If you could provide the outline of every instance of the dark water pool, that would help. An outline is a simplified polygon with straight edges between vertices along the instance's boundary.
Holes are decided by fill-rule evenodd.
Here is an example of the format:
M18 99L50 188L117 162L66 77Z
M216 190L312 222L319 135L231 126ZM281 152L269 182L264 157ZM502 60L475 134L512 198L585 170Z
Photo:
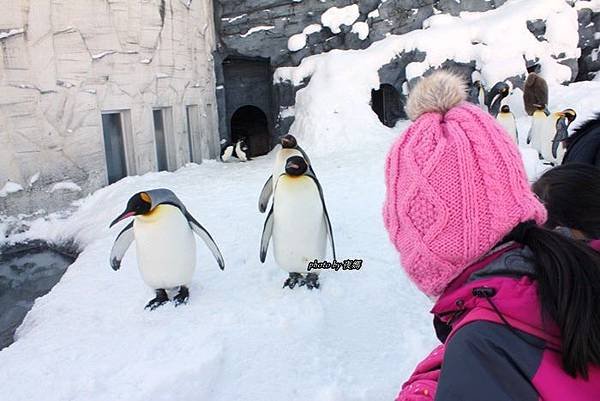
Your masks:
M32 307L35 299L49 292L54 285L58 282L68 267L76 259L77 254L71 246L56 247L42 242L34 242L14 245L0 249L0 350L6 347L14 341L14 333Z

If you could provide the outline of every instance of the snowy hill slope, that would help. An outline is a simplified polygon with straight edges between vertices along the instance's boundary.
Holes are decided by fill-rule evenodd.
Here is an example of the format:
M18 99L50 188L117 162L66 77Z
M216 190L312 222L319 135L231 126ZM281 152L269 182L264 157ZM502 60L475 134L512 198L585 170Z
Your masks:
M435 342L427 311L430 303L405 279L381 221L383 190L383 164L388 142L371 142L365 149L315 158L314 165L322 180L340 258L365 259L361 271L324 272L321 291L281 289L286 274L277 268L271 256L263 266L258 260L258 247L264 216L256 210L258 193L272 165L270 156L244 164L209 163L187 167L175 173L155 173L123 180L86 198L79 210L65 222L37 222L28 235L55 239L74 236L87 247L53 290L37 302L18 332L18 341L0 353L0 399L23 400L142 400L155 399L200 400L388 400L394 397L404 377ZM151 313L142 309L154 293L142 283L137 270L134 247L129 251L119 272L112 271L108 264L108 252L119 229L108 230L109 221L123 210L127 198L136 191L163 186L175 190L191 212L211 232L226 258L226 270L221 272L203 244L199 242L199 262L189 304L176 309L171 303Z

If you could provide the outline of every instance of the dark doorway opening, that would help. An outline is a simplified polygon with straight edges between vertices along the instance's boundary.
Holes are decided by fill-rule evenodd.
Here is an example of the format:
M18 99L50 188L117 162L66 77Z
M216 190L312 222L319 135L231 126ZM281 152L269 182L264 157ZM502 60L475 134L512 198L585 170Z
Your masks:
M102 114L102 124L104 140L108 180L109 185L127 176L127 170L122 120L121 112L110 113Z
M265 113L256 106L246 105L236 110L231 119L231 128L232 142L235 143L240 139L244 138L249 149L249 156L252 157L263 155L269 152L270 148L270 136L267 117Z
M400 97L398 92L392 85L386 84L382 84L378 90L372 90L371 99L371 106L381 122L388 127L393 127L402 115Z

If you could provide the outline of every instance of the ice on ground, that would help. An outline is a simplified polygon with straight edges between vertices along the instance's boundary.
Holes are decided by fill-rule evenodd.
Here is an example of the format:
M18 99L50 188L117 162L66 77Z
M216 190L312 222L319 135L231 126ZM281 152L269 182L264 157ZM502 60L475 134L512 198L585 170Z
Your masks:
M287 46L289 50L293 52L298 51L305 47L307 42L307 36L303 33L298 33L300 34L296 34L289 37Z

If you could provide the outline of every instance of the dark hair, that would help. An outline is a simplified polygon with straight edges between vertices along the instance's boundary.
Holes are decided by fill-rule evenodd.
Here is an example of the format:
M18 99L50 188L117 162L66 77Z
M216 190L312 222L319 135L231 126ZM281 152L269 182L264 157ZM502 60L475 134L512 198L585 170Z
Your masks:
M574 163L556 167L546 172L533 186L533 190L545 205L548 212L548 221L545 226L551 230L559 226L580 230L588 239L600 239L600 169L591 165Z
M573 377L580 375L587 380L589 364L600 365L600 253L596 252L584 242L569 238L558 233L536 225L532 220L518 225L505 240L513 240L529 247L533 254L539 298L544 318L550 318L559 326L561 337L562 365L564 370Z

